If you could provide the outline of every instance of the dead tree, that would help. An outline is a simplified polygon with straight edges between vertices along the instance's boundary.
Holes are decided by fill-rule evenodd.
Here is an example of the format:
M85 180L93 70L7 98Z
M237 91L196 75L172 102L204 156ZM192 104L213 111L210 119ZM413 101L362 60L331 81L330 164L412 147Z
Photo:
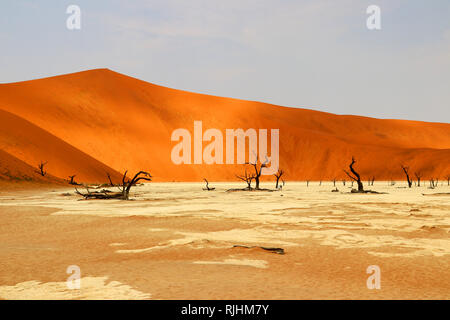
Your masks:
M434 188L438 187L439 179L439 178L434 179L433 177L432 181L433 179L433 186Z
M247 170L245 170L245 174L241 176L237 175L235 176L239 179L247 183L247 188L248 190L252 190L251 184L253 179L255 179L255 177L252 173L252 175L248 174Z
M79 183L77 183L74 179L76 176L77 175L73 175L68 177L70 178L69 184L72 185L79 185Z
M262 162L258 161L259 157L257 155L254 163L248 162L245 163L248 165L254 166L253 167L255 171L254 177L255 183L255 189L258 190L261 188L259 187L261 174L263 168L267 167L267 163L268 161L266 157L266 161Z
M335 188L336 184L336 176L333 180L333 185Z
M450 175L447 175L446 177L448 185L449 187L450 185Z
M408 187L411 188L412 186L412 182L409 175L409 167L405 167L404 165L401 165L401 167L403 170L406 176L408 184Z
M86 187L87 193L82 193L77 189L75 188L77 194L81 195L86 199L112 199L129 200L129 194L132 186L135 186L138 182L143 180L147 181L151 181L152 176L148 173L144 171L140 171L130 180L125 181L126 179L127 171L125 171L122 180L122 185L118 186L120 192L113 192L109 190L104 189L100 191L91 192L88 187Z
M209 185L209 183L207 179L205 177L204 180L206 183L206 188L203 188L203 190L211 191L215 190L215 187L210 188Z
M347 175L348 177L352 179L352 183L353 181L357 182L358 186L358 192L364 192L363 183L362 183L360 175L355 171L354 167L353 167L356 162L356 161L353 156L352 159L352 161L350 165L349 166L351 173L345 170L344 171Z
M342 181L344 187L346 184L346 180L344 179Z
M429 182L430 182L430 187L428 188L433 189L437 186L437 182L433 179L435 178L431 178Z
M44 168L47 163L48 162L44 162L40 161L42 162L38 165L39 171L40 169L39 173L43 176L44 176L48 173L45 171L44 172Z
M150 173L143 171L139 171L132 179L127 182L125 182L127 171L125 171L122 181L122 191L124 199L124 200L128 200L129 198L129 194L131 187L136 185L139 181L152 181L152 177Z
M375 176L374 176L368 181L368 185L370 186L374 186Z
M284 171L280 169L279 169L277 173L273 175L276 177L276 185L275 189L278 189L279 185L279 181L281 177L284 173Z
M417 180L417 186L420 187L421 177L422 179L422 173L420 172L416 172L414 173Z
M307 187L309 187L309 182L311 181L307 180L306 183L307 183Z

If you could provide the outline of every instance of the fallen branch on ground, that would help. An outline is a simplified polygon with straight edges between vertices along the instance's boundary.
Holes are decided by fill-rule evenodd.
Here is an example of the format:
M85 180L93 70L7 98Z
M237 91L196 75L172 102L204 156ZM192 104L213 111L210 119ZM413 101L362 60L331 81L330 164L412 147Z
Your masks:
M421 194L424 196L450 196L450 193L433 193L431 194Z
M129 200L129 194L132 186L136 186L139 181L143 180L147 181L151 181L152 176L148 173L144 171L139 171L131 180L125 181L127 172L126 170L122 179L122 185L117 186L121 192L115 192L105 189L100 190L102 191L90 191L88 187L85 186L87 193L82 193L75 187L75 192L80 195L84 197L85 200L96 199L110 199Z
M284 249L282 248L265 247L259 246L253 246L237 245L233 245L233 248L238 247L250 249L253 248L258 248L274 253L284 255L285 253Z

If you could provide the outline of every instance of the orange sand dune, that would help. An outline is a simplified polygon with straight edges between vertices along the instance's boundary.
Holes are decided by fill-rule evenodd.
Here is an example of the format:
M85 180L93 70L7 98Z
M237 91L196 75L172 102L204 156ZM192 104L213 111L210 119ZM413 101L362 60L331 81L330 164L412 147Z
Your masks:
M304 109L282 107L262 103L190 93L158 86L105 69L100 69L24 82L0 85L0 108L16 115L47 131L50 141L41 141L41 145L49 149L23 144L12 147L3 141L10 133L3 129L1 148L29 164L44 158L57 157L58 161L52 161L53 174L64 178L72 168L78 168L80 177L100 179L104 171L89 155L119 172L128 171L149 170L155 177L155 181L200 181L204 176L212 180L235 180L235 174L242 172L242 165L174 165L171 160L171 150L176 143L170 141L171 133L178 128L187 128L193 136L193 121L202 120L204 129L217 128L225 135L225 129L249 128L262 129L280 128L280 165L286 172L286 180L327 180L344 177L342 169L347 167L352 155L358 159L357 166L365 180L374 175L377 180L404 178L399 164L410 165L411 172L422 171L425 179L433 177L443 177L450 173L450 124L399 120L384 120L355 116L342 116ZM60 146L64 141L85 158L68 156L64 157Z
M8 183L12 182L21 183L28 183L34 186L39 184L44 186L50 184L63 184L64 182L60 179L48 174L44 177L37 172L37 168L34 168L26 163L22 161L2 150L0 150L0 184Z
M76 174L75 181L92 182L107 181L106 171L117 181L121 178L120 174L113 169L105 165L42 129L23 119L6 111L0 110L0 143L2 151L0 163L0 173L6 178L18 181L22 180L27 181L57 181L49 177L43 177L37 173L38 169L38 165L41 161L48 162L45 169L50 176L68 179L68 176Z

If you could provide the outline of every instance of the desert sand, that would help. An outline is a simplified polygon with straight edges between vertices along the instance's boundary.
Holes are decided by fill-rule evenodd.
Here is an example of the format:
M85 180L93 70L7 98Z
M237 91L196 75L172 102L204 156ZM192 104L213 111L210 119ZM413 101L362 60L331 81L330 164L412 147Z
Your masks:
M229 192L225 190L244 185L232 183L211 183L216 191L203 191L201 183L151 183L133 188L132 201L106 200L84 201L69 188L38 189L0 193L0 299L448 299L450 295L450 195L450 188L441 182L433 191L425 187L405 188L407 182L399 182L394 186L379 180L371 189L388 194L350 194L349 186L336 183L340 192L332 192L332 183L311 182L308 188L305 182L288 182L282 191L268 192L261 191ZM369 290L366 285L367 277L366 268L375 264L381 269L381 289ZM81 268L81 289L68 290L66 268L75 264ZM260 246L284 248L284 255L264 250ZM273 183L263 183L263 187L273 187Z
M185 128L192 133L194 120L202 121L204 129L215 128L223 132L227 129L280 129L280 165L293 181L341 179L345 176L342 169L347 167L352 156L356 156L359 172L367 179L375 176L377 180L404 179L400 164L411 167L411 173L421 172L424 179L438 178L443 179L450 174L450 124L399 120L385 120L354 116L343 116L305 109L283 107L257 102L203 95L158 86L106 69L98 69L43 79L0 85L0 149L9 155L9 159L0 159L0 173L17 170L10 157L34 167L41 161L48 161L47 169L49 174L60 179L76 174L79 182L106 182L106 172L110 173L116 183L125 169L132 173L142 170L150 171L158 182L186 181L199 182L205 177L217 181L235 181L235 174L242 172L239 165L174 165L171 160L171 151L176 143L171 141L171 133L178 128ZM31 175L19 172L15 177L25 181Z

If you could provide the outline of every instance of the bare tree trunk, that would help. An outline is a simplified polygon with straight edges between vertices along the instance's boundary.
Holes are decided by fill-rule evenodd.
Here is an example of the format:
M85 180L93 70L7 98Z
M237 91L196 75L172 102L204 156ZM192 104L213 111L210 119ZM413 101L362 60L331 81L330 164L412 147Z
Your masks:
M417 186L419 187L422 185L420 185L422 174L419 172L415 172L415 174L417 181Z
M114 186L114 182L113 184L111 177L109 173L107 173L108 181L109 179L110 186Z
M409 170L409 167L406 167L402 165L401 166L407 178L408 186L410 189L412 186L412 181L410 179L409 172L408 174Z
M259 157L257 155L255 163L253 163L247 162L246 164L253 166L255 171L254 177L255 183L255 189L258 190L260 189L259 185L260 183L260 179L262 168L263 168L267 166L267 160L263 163L262 163L259 161L258 160ZM260 164L258 167L258 162L260 162Z
M431 178L430 181L430 188L433 189L435 188L435 183L434 178Z
M352 174L344 170L344 172L352 179L352 183L353 181L357 182L358 186L358 192L364 192L364 190L363 183L362 183L360 175L355 171L354 167L353 167L356 162L356 161L353 156L352 159L352 161L349 167Z
M261 188L259 186L260 182L260 174L256 174L254 180L255 178L255 189L257 190ZM256 168L255 169L256 171Z
M248 190L252 190L251 184L253 179L255 179L255 176L253 175L249 175L247 172L247 170L245 170L245 174L242 176L236 175L237 178L247 183L247 188Z
M274 189L278 189L279 185L279 181L281 177L284 173L284 171L279 169L277 173L273 175L276 177L276 188Z
M73 176L69 176L70 180L69 184L74 185L80 185L73 179L77 176L75 175L71 175Z
M39 173L43 176L45 176L47 172L43 170L45 169L44 168L47 163L48 162L44 162L40 161L42 162L38 165L39 171L40 169Z

